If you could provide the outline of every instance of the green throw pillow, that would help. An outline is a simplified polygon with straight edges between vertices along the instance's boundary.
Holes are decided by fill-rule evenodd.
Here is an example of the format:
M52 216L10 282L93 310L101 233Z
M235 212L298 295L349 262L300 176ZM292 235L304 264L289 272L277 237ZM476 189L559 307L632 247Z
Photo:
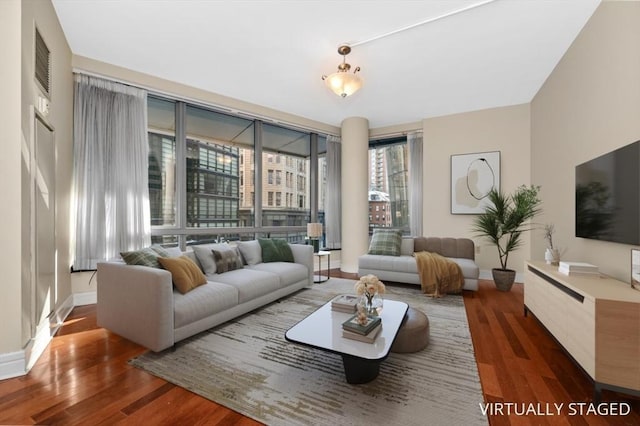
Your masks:
M265 263L282 261L280 262L294 262L293 254L287 241L283 239L257 239L261 247L262 255L262 261Z
M161 267L157 257L161 257L156 251L149 247L147 247L136 251L125 252L121 252L120 254L123 260L129 265L139 265L157 268Z
M374 229L368 252L368 254L379 255L400 256L401 252L402 234L402 230L384 229Z

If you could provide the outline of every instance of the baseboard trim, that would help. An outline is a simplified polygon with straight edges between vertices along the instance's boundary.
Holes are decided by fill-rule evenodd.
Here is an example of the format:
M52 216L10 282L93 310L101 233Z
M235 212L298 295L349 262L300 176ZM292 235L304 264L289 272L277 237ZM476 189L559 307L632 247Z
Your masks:
M0 354L0 380L22 376L26 375L35 364L52 340L53 336L64 322L74 307L75 295L70 295L49 317L38 326L35 337L28 341L23 350L15 352Z
M74 307L77 306L81 306L93 304L97 304L97 294L96 290L91 292L87 292L75 293L73 295L73 303Z
M25 368L26 363L25 352L23 349L22 351L0 354L0 380L8 379L25 375L27 372Z

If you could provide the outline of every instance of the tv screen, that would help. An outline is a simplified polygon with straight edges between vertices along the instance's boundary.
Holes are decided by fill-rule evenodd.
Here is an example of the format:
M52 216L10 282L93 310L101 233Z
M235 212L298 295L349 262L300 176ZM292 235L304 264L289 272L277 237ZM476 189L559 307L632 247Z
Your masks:
M576 166L576 237L588 238L634 245L640 245L640 140L584 163Z

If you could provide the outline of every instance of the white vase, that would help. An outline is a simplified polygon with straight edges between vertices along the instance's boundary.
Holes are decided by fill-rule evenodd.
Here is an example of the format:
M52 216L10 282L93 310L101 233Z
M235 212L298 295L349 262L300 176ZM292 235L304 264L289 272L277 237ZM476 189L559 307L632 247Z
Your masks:
M556 265L560 264L559 263L559 251L556 249L547 248L545 252L545 260L547 264Z
M367 315L372 315L377 316L381 312L383 305L383 300L382 296L378 293L372 295L365 293L361 296L360 304L364 310Z

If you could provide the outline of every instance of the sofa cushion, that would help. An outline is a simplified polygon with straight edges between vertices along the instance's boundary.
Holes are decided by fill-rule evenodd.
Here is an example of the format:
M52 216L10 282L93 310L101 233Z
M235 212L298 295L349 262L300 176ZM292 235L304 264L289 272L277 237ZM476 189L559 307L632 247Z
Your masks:
M212 282L218 282L230 285L234 287L238 290L238 302L243 303L277 290L281 288L280 279L278 275L269 272L246 268L236 270L221 274L207 275L208 280Z
M154 251L161 257L171 257L170 254L170 252L168 251L163 247L159 245L152 245L150 248Z
M188 257L198 265L201 269L202 270L201 266L200 266L194 251L190 250L188 250L184 252L183 251L181 255Z
M183 253L180 248L176 246L172 247L165 247L158 245L152 245L151 248L155 251L162 257L178 257L182 255L183 255Z
M384 229L375 228L373 233L369 247L368 254L375 255L379 255L400 256L401 248L402 234L402 230Z
M120 254L123 260L129 265L138 265L151 267L156 268L160 268L160 264L158 261L159 254L154 250L150 247L147 247L142 249L134 251L125 252L121 252Z
M236 288L222 283L212 282L207 283L184 295L175 290L174 295L174 326L177 328L187 325L221 311L234 307L238 304L238 292Z
M309 272L306 266L297 263L281 262L272 262L270 263L262 263L246 267L253 269L273 273L279 277L281 287L285 287L309 278Z
M231 250L222 250L222 251L213 249L212 252L213 253L216 265L216 273L223 273L234 270L243 268L243 264L242 259L240 253L236 247L235 249Z
M370 255L368 254L360 256L358 260L359 268L371 270L381 270L417 274L417 262L413 256L397 256L375 255Z
M262 262L262 255L260 243L256 240L249 241L242 241L237 243L237 246L244 260L245 264L250 265L255 265Z
M416 237L414 242L415 248L415 252L426 251L437 253L445 257L456 258L462 258L475 259L475 247L473 241L467 238L456 238L420 237Z
M198 286L205 284L207 281L201 270L192 260L185 256L182 256L177 258L161 257L158 258L158 262L162 265L163 268L171 272L173 283L180 293L185 294Z
M459 265L463 275L463 277L467 278L476 279L479 277L479 268L477 264L473 260L465 258L447 258L453 261Z
M235 249L226 243L218 243L214 244L209 244L197 245L191 246L196 256L201 267L205 274L216 274L216 265L214 256L212 250L217 250L221 251L226 250L230 250Z
M260 238L258 241L260 245L262 254L262 260L264 263L275 262L294 262L293 254L287 241L283 239L266 239Z
M417 267L417 263L413 256L392 256L370 255L361 255L358 260L359 269L386 271L404 273L418 274ZM446 258L455 262L460 266L464 278L478 279L479 275L479 268L473 260L464 258Z

